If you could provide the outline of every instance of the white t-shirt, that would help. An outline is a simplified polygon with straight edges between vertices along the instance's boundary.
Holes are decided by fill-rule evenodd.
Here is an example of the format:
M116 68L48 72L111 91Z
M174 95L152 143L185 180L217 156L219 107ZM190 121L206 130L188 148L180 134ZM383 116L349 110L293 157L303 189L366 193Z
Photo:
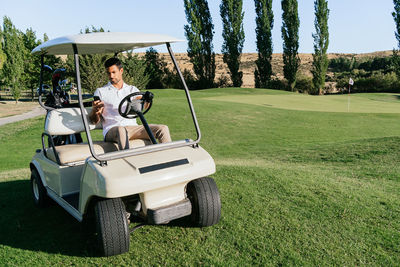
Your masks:
M123 98L130 94L135 92L139 92L139 89L134 86L128 85L124 83L121 89L116 88L109 82L108 84L100 88L96 89L94 95L99 96L101 101L103 101L104 105L104 109L102 115L103 119L102 123L103 127L103 136L105 137L107 133L112 127L119 126L133 126L138 125L135 119L128 119L124 118L119 114L118 109L119 105Z

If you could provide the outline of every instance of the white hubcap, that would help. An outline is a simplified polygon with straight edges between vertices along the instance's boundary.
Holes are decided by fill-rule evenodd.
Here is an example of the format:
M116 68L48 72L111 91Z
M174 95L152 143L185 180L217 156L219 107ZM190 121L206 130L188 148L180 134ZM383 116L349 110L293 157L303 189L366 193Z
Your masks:
M34 196L36 200L39 200L39 190L38 185L36 181L36 179L33 179L32 183L33 191Z

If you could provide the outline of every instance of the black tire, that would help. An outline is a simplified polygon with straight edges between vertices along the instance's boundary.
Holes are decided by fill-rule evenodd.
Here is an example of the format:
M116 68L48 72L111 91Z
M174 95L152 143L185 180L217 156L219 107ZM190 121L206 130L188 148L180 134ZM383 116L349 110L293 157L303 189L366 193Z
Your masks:
M97 245L98 250L101 256L111 256L121 254L129 251L129 230L125 207L124 204L120 198L113 199L100 200L96 203L94 208L95 214Z
M37 206L42 207L46 207L49 203L49 197L48 197L46 189L43 184L39 174L37 170L34 167L31 171L31 189L33 197L34 202Z
M204 177L190 182L187 187L187 194L190 200L192 205L192 209L191 220L194 225L200 227L204 227L213 225L219 222L221 215L221 206L220 195L217 186L215 182L212 178L208 177Z

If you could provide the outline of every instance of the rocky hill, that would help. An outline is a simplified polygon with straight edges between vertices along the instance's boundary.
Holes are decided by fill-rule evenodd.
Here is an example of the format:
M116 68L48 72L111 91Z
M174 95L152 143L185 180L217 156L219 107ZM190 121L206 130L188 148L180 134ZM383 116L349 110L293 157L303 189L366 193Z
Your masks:
M254 87L254 77L255 61L257 58L257 53L243 53L241 60L241 71L243 71L243 83L242 87L249 88ZM392 55L392 51L381 51L377 52L362 54L348 54L334 53L328 54L328 58L331 59L341 57L346 57L350 58L354 57L358 59L364 58L383 57ZM299 54L301 62L300 70L299 71L300 75L311 76L312 60L312 54ZM275 78L283 79L283 65L282 54L273 54L272 61L273 70ZM222 76L226 76L229 77L228 70L226 64L223 62L221 54L216 54L216 79ZM175 56L182 70L186 69L191 70L192 66L186 53L176 53ZM168 54L161 53L160 55L167 63L169 68L173 68L172 62Z

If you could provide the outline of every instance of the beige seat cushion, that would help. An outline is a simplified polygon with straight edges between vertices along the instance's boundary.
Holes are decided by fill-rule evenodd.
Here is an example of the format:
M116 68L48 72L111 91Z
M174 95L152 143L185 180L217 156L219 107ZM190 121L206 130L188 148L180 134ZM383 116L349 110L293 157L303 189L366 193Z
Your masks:
M83 161L91 155L89 147L87 143L81 143L79 144L71 144L60 146L56 146L56 151L60 160L61 164L67 164L69 163ZM95 141L94 144L94 149L97 154L103 154L109 152L117 151L118 147L116 143L99 141ZM130 148L136 148L151 144L150 140L138 139L130 140ZM53 161L57 163L55 155L52 148L46 149L48 159Z

